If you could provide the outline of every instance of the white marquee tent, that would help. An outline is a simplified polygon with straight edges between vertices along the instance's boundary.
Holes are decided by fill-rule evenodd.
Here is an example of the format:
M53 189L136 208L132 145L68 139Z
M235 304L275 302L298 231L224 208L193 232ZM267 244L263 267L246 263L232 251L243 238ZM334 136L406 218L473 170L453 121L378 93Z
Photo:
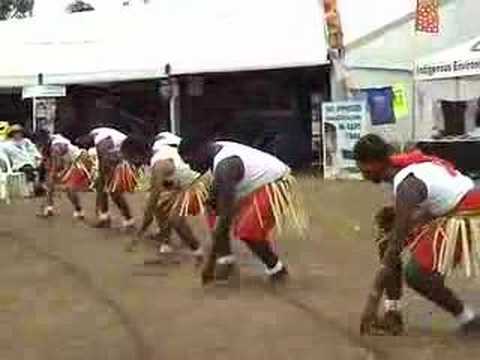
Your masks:
M442 101L457 102L466 102L467 106L465 113L466 133L477 135L479 131L475 119L478 99L480 95L480 35L466 42L423 58L416 61L415 66L416 94L416 113L417 123L416 138L429 138L432 134L432 129L444 130L444 122L442 110L440 105Z
M327 63L327 47L324 35L323 13L319 0L245 0L241 2L220 0L193 1L189 0L159 0L153 4L140 7L122 9L106 13L98 12L63 15L55 19L35 18L0 23L0 37L2 41L2 55L0 59L0 87L18 87L37 84L38 74L43 74L44 84L63 84L107 82L164 77L166 64L170 64L172 74L186 74L320 65Z

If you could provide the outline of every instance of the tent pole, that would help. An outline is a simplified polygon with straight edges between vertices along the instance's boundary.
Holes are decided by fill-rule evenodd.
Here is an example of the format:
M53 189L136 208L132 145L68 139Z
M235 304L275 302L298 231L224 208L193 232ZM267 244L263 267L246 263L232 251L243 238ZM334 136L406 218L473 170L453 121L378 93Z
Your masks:
M32 132L35 132L37 129L37 101L36 97L33 97L32 100Z
M171 90L172 88L169 106L170 108L170 130L172 134L179 135L180 133L180 90L178 80L175 78L171 78Z

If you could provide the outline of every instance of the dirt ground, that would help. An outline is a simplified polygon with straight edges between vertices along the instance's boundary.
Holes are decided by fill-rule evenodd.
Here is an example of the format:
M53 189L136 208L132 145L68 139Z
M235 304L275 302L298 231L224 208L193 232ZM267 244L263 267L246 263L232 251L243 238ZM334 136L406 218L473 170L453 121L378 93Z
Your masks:
M40 205L32 201L16 201L12 206L0 206L0 360L136 359L141 360L174 359L277 359L404 359L414 357L418 360L443 359L475 359L480 355L480 344L456 337L454 321L410 292L405 295L405 311L408 327L407 335L395 338L383 337L364 338L358 335L358 321L365 294L377 262L372 241L371 219L373 211L384 199L381 191L365 183L353 182L324 182L305 178L301 183L305 195L311 223L307 238L300 239L286 233L279 242L280 250L290 267L293 279L285 289L275 291L271 289L256 265L242 253L244 259L240 289L202 289L197 271L191 262L184 260L181 264L143 265L143 258L153 256L148 246L133 254L124 252L123 247L129 237L117 229L95 230L70 218L71 210L63 198L60 202L60 215L50 220L37 219L34 215ZM466 299L480 309L479 286L458 280L455 285ZM141 194L130 198L138 214L144 198ZM94 200L90 194L83 199L90 211ZM197 220L198 232L205 238L205 232Z

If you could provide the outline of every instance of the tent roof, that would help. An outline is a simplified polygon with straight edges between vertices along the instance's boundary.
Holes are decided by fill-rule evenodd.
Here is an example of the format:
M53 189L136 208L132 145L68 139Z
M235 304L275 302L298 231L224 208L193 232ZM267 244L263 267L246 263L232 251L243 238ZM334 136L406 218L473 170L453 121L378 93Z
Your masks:
M245 0L241 2L221 0L205 0L201 2L189 0L159 0L154 3L140 7L118 9L112 12L90 12L59 16L55 19L35 18L0 23L0 34L11 34L3 44L0 60L0 87L11 87L35 84L39 73L43 73L45 84L60 84L116 81L163 77L166 64L170 64L172 74L236 71L319 65L327 63L327 47L324 33L323 12L319 0Z
M389 1L381 0L337 0L339 10L341 18L344 35L345 44L348 46L359 41L365 37L380 31L384 31L386 27L396 23L400 20L414 13L416 5L416 0ZM372 14L367 13L365 9L372 9Z
M181 25L168 37L171 42L169 59L173 74L263 69L302 66L318 65L327 63L327 47L324 30L323 9L318 0L247 0L241 1L206 0L193 2L197 6L182 14L181 18L187 25ZM172 0L163 0L163 3L172 3ZM180 3L189 0L179 0Z
M428 80L470 76L480 74L480 35L468 41L453 47L433 54L417 60L415 64L415 76L417 80Z
M36 84L38 74L43 74L45 84L54 83L59 84L110 81L159 77L164 75L162 70L166 61L158 49L138 40L146 29L143 27L137 12L119 11L107 17L105 14L83 13L61 16L53 19L35 18L0 23L0 34L11 34L2 44L2 55L0 59L0 86L23 86L29 84ZM140 31L130 31L136 28Z

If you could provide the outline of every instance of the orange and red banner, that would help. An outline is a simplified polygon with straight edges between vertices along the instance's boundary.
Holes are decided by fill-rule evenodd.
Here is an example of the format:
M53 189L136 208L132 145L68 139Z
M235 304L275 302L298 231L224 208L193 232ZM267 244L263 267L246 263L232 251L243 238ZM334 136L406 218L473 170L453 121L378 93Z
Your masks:
M417 0L416 19L416 31L420 32L431 33L439 33L439 0Z
M337 0L324 0L325 21L327 29L328 39L328 44L331 49L343 49L344 46L343 41L343 33L339 13L337 7Z

